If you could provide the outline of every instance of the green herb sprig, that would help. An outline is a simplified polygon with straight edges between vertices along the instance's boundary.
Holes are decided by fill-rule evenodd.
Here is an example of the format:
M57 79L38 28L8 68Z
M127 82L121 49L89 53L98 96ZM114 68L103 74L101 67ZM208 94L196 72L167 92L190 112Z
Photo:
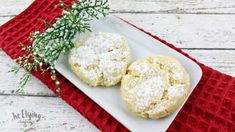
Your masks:
M31 34L30 40L34 43L30 46L26 46L23 44L21 44L22 50L26 51L26 54L17 58L16 61L19 65L14 66L10 72L17 74L22 67L26 70L25 74L21 77L17 91L18 92L22 92L24 87L29 80L31 80L31 72L40 70L42 75L45 71L50 71L52 80L54 80L57 87L56 91L59 93L61 88L59 87L60 83L57 78L56 75L55 65L60 55L69 51L74 45L72 40L77 33L81 33L86 32L91 30L89 22L94 19L98 19L101 17L105 17L108 13L109 9L108 0L83 0L79 2L74 1L71 6L67 5L61 1L58 6L63 7L62 16L61 18L57 18L56 22L53 24L44 21L48 29L43 32L35 32Z

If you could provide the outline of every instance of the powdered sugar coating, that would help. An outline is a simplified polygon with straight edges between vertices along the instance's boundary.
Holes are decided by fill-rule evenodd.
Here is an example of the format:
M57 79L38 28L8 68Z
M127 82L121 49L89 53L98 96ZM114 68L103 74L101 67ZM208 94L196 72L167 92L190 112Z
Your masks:
M146 105L150 105L152 101L151 99L154 98L161 99L161 98L163 95L164 90L163 83L164 83L161 77L160 76L156 76L156 77L151 78L144 81L138 85L137 84L134 88L130 89L129 93L136 96L130 96L129 98L130 102L132 100L138 100L138 102L136 102L136 107L140 110L144 110L146 107ZM145 89L146 86L149 89Z
M79 77L85 82L92 86L110 86L115 85L120 82L121 78L126 72L127 67L131 60L131 53L126 40L122 36L115 34L109 33L99 32L97 33L86 34L76 39L79 41L75 41L75 47L71 51L69 58L69 62L74 73Z
M175 59L171 57L158 55L158 56L149 57L145 59L134 62L128 69L128 74L123 77L122 81L121 90L122 98L130 110L135 114L142 117L149 118L160 118L170 114L172 112L183 102L186 97L189 90L190 84L190 80L188 74L181 64Z

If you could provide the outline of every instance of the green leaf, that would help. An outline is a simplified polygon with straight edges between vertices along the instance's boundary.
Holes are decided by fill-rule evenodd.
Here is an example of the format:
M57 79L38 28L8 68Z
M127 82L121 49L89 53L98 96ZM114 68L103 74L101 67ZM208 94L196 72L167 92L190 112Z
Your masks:
M109 9L108 0L97 0L93 1L89 0L83 0L80 2L74 1L71 7L62 2L56 6L60 6L65 9L63 9L63 17L57 18L56 22L52 24L43 20L42 21L45 25L49 27L48 29L43 32L36 31L28 38L33 42L32 46L26 46L23 44L21 44L27 52L26 54L16 59L19 64L27 71L20 79L19 86L17 91L23 91L23 87L27 84L27 82L31 80L31 72L36 71L40 68L40 73L44 73L47 71L51 71L51 77L56 83L57 79L55 71L55 65L61 53L67 53L70 49L74 47L72 40L76 34L91 31L89 22L94 19L98 19L107 15ZM20 66L16 65L9 71L15 74L17 74L21 68ZM57 85L59 93L60 91L59 85ZM43 69L42 66L49 66Z

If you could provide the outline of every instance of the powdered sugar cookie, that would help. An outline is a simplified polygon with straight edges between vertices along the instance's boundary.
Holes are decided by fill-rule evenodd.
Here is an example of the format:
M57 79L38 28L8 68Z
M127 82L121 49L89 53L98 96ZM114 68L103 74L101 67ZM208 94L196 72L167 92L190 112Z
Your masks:
M69 57L69 63L74 73L82 80L91 86L111 86L115 85L120 82L121 78L126 72L127 67L131 60L131 53L125 38L119 35L110 33L99 32L97 33L93 33L87 34L80 36L77 42L75 40L75 47L71 51Z
M189 92L190 86L190 78L188 74L182 65L175 59L171 57L158 55L159 56L154 56L134 62L128 69L128 74L123 77L121 85L121 92L122 98L125 103L130 110L135 114L142 117L147 118L160 118L168 115L174 111L184 100Z

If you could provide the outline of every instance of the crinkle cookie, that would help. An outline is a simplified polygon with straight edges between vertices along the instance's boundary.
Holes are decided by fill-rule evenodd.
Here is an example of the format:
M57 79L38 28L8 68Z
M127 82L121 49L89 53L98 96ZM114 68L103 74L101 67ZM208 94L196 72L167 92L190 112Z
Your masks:
M75 40L75 47L71 51L69 55L69 63L73 72L83 81L91 86L111 86L115 85L120 82L123 76L126 72L128 65L131 60L131 53L127 42L123 36L111 33L99 32L97 33L92 33L79 36L79 38Z
M178 106L182 104L186 97L189 91L190 87L190 79L189 75L181 64L175 59L167 56L158 55L156 56L149 57L145 59L139 60L135 62L129 66L127 75L123 76L121 84L121 92L122 98L127 107L136 115L146 118L159 118L164 117L168 115L174 111Z

